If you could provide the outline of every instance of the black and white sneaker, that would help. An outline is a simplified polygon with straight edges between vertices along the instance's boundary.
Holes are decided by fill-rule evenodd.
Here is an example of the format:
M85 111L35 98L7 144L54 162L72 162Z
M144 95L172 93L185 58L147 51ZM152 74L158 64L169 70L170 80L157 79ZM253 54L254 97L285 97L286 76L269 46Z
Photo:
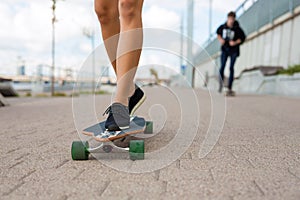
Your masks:
M145 100L146 99L146 95L144 93L141 88L139 88L136 84L135 86L136 88L134 94L129 98L129 102L128 107L130 116L132 116L136 111L142 104Z
M235 92L233 90L229 90L226 92L226 96L233 97L235 96Z
M119 131L124 129L128 129L130 124L130 119L128 107L120 103L114 103L109 107L107 109L103 115L108 114L108 117L105 123L105 128L109 131Z

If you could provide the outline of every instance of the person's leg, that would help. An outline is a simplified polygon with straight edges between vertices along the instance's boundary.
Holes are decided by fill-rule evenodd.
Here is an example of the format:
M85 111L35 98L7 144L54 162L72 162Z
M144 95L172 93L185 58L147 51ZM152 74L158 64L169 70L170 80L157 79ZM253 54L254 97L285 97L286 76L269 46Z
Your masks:
M118 42L120 30L120 24L118 6L118 0L96 0L94 1L95 11L99 20L101 28L102 36L107 52L113 67L116 73L116 57Z
M128 106L128 98L133 94L135 90L135 86L133 81L139 62L141 51L143 39L142 22L141 14L142 12L143 0L119 0L119 4L120 24L121 31L119 39L117 54L117 90L116 95L114 101Z
M231 92L232 88L232 87L234 79L234 67L237 57L237 53L234 53L230 55L230 61L231 59L230 64L230 70L229 83L228 88Z
M221 92L223 87L224 81L223 83L224 77L224 71L225 69L228 56L228 53L224 51L222 51L221 56L221 66L219 72L220 76L219 74L219 92Z

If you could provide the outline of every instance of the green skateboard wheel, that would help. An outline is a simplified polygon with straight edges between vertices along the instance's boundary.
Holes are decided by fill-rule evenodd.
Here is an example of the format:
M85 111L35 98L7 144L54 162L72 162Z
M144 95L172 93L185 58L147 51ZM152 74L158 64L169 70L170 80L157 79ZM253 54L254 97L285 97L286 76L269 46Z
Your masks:
M88 142L86 141L74 141L72 144L71 151L72 159L75 160L88 160L89 154L88 150L89 146Z
M144 141L142 140L131 140L130 143L129 147L129 151L130 159L133 160L143 160L144 158Z
M153 132L153 122L151 121L146 121L146 127L144 133L147 134L152 134Z

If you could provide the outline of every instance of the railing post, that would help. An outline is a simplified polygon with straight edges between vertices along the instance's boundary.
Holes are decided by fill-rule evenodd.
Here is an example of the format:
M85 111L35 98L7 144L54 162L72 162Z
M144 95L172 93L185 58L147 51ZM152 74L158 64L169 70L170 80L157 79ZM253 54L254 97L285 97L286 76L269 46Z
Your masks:
M273 9L273 3L275 3L274 1L272 4L271 0L267 0L268 2L269 12L270 24L274 25L273 24L274 22Z
M292 15L294 12L294 8L293 10L294 5L293 4L293 0L289 0L289 10Z

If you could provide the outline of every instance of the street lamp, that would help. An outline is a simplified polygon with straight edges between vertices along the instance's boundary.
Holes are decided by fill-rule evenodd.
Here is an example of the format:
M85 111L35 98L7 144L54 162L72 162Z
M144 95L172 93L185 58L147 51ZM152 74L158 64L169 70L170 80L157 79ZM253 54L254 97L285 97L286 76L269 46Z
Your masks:
M95 90L95 51L94 53L95 45L95 33L94 29L88 28L83 28L83 33L87 38L91 40L92 56L92 92L96 91Z
M212 30L212 1L214 0L209 0L209 38L211 38Z
M189 61L192 61L193 57L193 40L194 22L194 0L188 0L187 3L187 12L188 10L187 17L187 34L189 38L187 44L187 57ZM187 64L188 67L187 68L186 76L188 80L190 83L191 87L194 87L194 80L195 68L191 64Z
M54 96L55 90L54 91L55 77L55 28L56 16L55 12L56 8L56 1L58 0L52 0L53 4L52 5L52 16L53 14L52 21L52 59L51 74L52 72L51 79L51 96Z
M52 57L51 74L52 72L51 79L51 96L54 96L55 90L54 91L55 77L55 22L57 22L56 15L55 13L57 0L51 0L53 4L52 5L51 10L52 8Z

